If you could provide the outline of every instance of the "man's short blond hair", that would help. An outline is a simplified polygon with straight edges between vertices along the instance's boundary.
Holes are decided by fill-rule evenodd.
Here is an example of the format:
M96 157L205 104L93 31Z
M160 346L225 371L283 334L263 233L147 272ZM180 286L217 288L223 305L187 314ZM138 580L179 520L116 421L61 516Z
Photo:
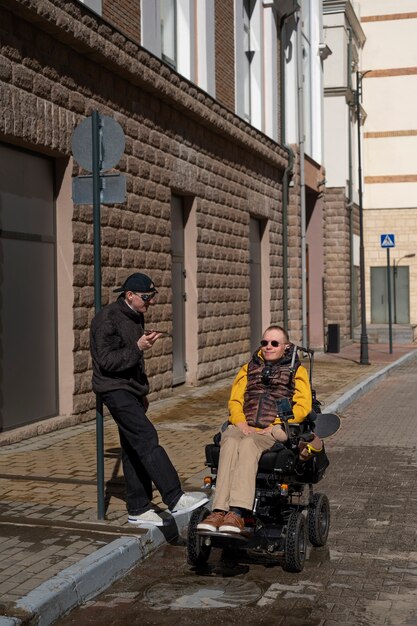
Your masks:
M286 342L290 342L288 332L282 326L278 325L271 325L267 328L266 328L263 334L263 335L268 331L272 330L276 330L281 331L284 335Z

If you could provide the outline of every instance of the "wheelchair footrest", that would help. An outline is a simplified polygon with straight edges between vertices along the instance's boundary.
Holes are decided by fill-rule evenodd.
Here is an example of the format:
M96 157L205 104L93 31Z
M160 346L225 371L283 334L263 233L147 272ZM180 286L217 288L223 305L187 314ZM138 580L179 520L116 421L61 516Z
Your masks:
M246 543L250 537L250 533L244 531L240 533L228 532L224 532L201 530L197 530L197 535L204 537L210 537L211 541L215 540L217 544L217 542L236 540L242 543Z

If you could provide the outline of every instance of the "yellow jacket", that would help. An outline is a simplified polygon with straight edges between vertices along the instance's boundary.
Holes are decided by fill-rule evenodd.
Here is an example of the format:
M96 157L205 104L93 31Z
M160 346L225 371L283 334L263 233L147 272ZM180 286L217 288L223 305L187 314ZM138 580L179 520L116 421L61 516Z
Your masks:
M295 388L294 394L292 399L294 403L293 408L294 419L289 420L289 423L299 423L303 421L312 410L312 401L311 388L307 371L304 366L300 365L296 371L294 378ZM229 422L234 425L247 421L243 411L244 397L247 384L247 376L248 364L245 364L238 373L233 383L228 404L229 410ZM277 424L282 423L279 417L272 423Z

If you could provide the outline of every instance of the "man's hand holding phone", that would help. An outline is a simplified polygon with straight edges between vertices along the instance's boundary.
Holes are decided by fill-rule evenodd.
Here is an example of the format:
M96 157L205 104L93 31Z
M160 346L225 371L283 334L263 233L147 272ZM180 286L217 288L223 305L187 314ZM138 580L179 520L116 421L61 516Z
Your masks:
M150 349L158 338L162 336L161 332L154 330L146 331L142 335L137 342L138 348L143 351Z

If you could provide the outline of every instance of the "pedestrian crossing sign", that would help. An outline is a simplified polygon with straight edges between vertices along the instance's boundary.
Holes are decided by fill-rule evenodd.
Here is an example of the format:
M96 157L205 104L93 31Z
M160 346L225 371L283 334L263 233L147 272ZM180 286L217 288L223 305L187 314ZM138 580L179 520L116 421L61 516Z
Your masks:
M395 246L395 235L393 234L381 234L380 237L381 247L384 248L394 248Z

